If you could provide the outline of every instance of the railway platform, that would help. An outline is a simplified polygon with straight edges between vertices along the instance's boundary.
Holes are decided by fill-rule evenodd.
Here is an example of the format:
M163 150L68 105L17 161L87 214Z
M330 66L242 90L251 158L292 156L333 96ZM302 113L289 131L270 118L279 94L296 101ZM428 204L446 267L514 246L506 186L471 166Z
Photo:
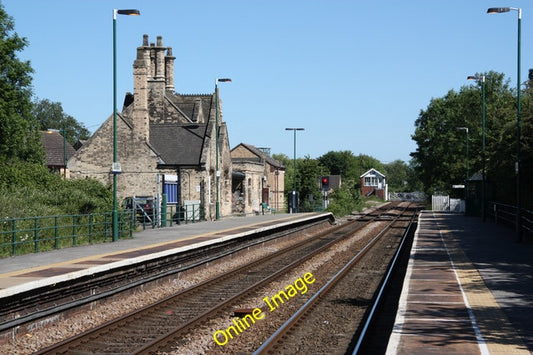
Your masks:
M419 218L419 223L412 249L394 326L388 343L387 354L532 354L533 349L533 244L518 243L514 231L490 222L483 222L478 218L443 212L423 211Z
M133 238L120 240L116 242L88 245L0 259L0 298L15 295L25 291L79 277L109 268L117 268L141 259L153 258L162 253L174 253L196 248L203 244L213 243L218 239L236 237L281 225L295 223L302 220L314 218L318 213L303 213L299 214L269 214L254 216L224 218L217 221L209 221L177 225L172 227L156 229L148 229L135 233Z

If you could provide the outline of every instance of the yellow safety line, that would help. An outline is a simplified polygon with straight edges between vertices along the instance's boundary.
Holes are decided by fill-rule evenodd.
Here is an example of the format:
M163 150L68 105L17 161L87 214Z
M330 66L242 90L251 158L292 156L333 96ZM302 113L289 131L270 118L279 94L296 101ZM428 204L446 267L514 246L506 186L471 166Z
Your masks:
M479 272L468 258L461 247L457 238L451 230L441 230L443 237L445 237L449 246L450 254L457 268L457 271L470 306L477 320L477 324L484 339L489 352L493 354L530 354L523 342L506 316L489 288L488 288Z

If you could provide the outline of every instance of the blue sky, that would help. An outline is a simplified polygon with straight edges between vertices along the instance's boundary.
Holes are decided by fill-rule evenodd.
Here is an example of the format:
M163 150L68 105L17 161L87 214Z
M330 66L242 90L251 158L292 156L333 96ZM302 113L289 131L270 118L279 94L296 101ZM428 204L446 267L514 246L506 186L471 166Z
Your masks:
M350 150L355 154L368 154L385 163L400 159L408 162L417 145L411 140L415 120L432 98L444 96L448 91L472 84L466 81L466 76L491 70L504 73L516 87L517 47L517 11L490 15L485 13L488 7L522 7L522 81L526 80L531 63L533 5L527 1L489 0L412 0L408 1L290 0L253 1L249 0L155 0L151 1L1 0L6 12L14 18L16 32L29 40L29 46L19 56L30 61L35 71L33 84L36 97L61 103L65 111L94 132L112 112L112 8L141 10L141 17L121 16L117 17L118 79L117 87L119 110L125 93L133 90L132 65L144 34L148 34L152 43L161 34L165 46L172 47L175 60L175 92L187 94L213 93L215 78L230 77L234 82L219 84L225 120L228 126L231 148L242 142L293 157L293 134L285 127L302 127L306 130L297 133L297 156L316 158L330 151Z

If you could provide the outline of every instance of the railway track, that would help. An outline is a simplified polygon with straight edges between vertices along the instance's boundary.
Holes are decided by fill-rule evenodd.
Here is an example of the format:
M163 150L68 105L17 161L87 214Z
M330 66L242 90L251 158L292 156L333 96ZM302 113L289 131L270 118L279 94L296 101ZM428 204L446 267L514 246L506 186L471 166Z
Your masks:
M416 214L416 210L406 208L371 239L369 243L357 253L310 299L268 339L262 345L254 354L285 353L357 353L359 349L387 283L401 248L390 247L395 244L401 247L411 231L411 227ZM375 277L376 273L385 277Z
M377 221L384 223L393 218L396 206L392 205L388 208L352 221L311 237L290 247L250 263L177 294L74 337L42 350L37 354L66 353L152 353L171 350L184 341L191 332L214 318L230 314L235 305L252 296L263 286L281 277L311 258L352 236L358 231Z
M11 333L12 329L30 328L44 320L59 316L107 299L115 295L133 292L138 287L150 284L158 284L169 278L173 278L178 273L187 271L207 263L212 263L239 250L247 250L296 233L304 228L323 229L322 224L331 223L330 218L318 220L312 224L304 223L296 223L287 228L283 227L265 230L264 232L240 238L233 239L180 253L167 255L119 267L115 267L111 270L105 270L47 285L2 297L0 304L0 336ZM161 252L163 247L155 247L153 253Z

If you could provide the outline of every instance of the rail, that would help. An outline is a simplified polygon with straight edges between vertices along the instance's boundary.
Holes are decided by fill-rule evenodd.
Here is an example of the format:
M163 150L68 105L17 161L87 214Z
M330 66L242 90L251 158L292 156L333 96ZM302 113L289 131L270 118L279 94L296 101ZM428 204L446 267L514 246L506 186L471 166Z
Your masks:
M342 239L337 235L331 235L332 231L338 232L345 229L353 231L353 227L363 228L370 220L356 221L331 228L308 237L292 246L267 255L231 271L164 299L156 303L126 315L114 321L129 325L127 327L109 322L65 341L41 350L36 354L55 353L63 351L69 352L79 349L96 352L108 344L114 344L114 350L130 353L153 353L169 344L174 344L176 340L176 332L183 333L204 323L215 315L228 313L231 305L237 303L237 299L247 298L265 283L284 274L291 269ZM132 334L116 334L129 329L139 329L142 333L142 337ZM172 313L161 312L160 309L173 309ZM125 343L115 344L118 338ZM86 339L97 339L96 344Z
M489 202L488 206L487 215L495 221L496 223L505 225L509 227L516 227L516 213L517 209L515 205L511 205L493 202ZM533 235L533 211L525 209L521 209L520 213L521 221L521 233L526 234Z
M403 247L407 239L412 231L413 226L418 213L414 213L412 216L408 226L403 236L400 244L397 250L393 259L390 264L385 277L370 310L363 327L358 337L354 348L352 352L353 355L356 355L359 351L364 340L366 336L366 333L369 328L372 321L377 308L381 301L381 298L389 284L393 270L396 268L396 264L400 256L403 251Z
M306 323L302 319L311 311L315 309L317 304L325 299L325 295L339 283L343 278L384 235L387 231L391 229L393 224L399 220L403 216L407 209L406 207L399 215L395 216L390 215L388 216L391 220L386 226L382 227L380 231L359 251L325 284L302 306L282 325L266 340L262 344L254 353L255 355L271 353L282 347L279 343L283 343L286 339L287 334L295 333L293 327L302 325ZM410 224L413 219L411 218Z

